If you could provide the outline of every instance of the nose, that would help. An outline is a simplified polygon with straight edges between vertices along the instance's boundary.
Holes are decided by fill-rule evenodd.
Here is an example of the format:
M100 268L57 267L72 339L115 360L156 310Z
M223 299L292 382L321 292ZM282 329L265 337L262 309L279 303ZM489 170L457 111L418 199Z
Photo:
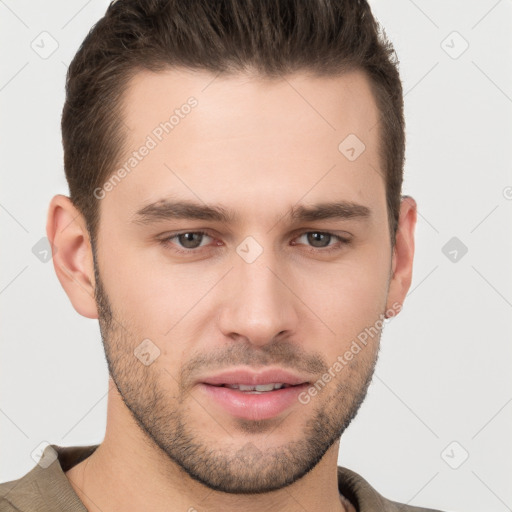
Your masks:
M274 338L290 336L297 328L299 317L297 309L300 302L293 294L293 284L291 274L279 268L274 258L269 254L264 252L255 262L248 263L240 259L234 262L235 266L224 281L221 292L224 297L218 319L220 329L225 336L234 339L244 338L252 344L261 346L271 342Z

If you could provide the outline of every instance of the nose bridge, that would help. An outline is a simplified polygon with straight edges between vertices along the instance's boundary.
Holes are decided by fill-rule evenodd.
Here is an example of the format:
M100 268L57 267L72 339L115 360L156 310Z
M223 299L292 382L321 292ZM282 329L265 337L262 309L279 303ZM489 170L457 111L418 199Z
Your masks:
M220 318L220 327L225 335L239 335L244 337L254 344L266 344L283 331L291 331L295 329L297 317L292 295L283 282L286 278L278 268L282 268L273 250L256 247L254 241L246 240L240 244L233 261L234 267L229 276L228 288Z

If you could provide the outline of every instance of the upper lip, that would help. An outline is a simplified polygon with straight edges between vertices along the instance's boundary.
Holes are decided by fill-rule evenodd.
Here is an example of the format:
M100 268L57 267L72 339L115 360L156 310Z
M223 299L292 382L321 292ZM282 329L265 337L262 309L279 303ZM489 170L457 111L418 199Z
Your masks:
M253 386L272 383L280 383L292 385L307 383L308 380L298 375L282 369L276 368L272 369L266 369L258 372L245 369L235 369L226 371L200 379L199 382L219 386L225 384L233 385L237 384Z

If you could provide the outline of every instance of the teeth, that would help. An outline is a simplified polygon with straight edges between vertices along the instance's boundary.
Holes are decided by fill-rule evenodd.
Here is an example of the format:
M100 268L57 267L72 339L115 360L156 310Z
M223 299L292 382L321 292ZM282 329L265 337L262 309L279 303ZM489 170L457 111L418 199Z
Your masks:
M270 384L255 385L257 386L246 385L226 384L225 386L232 389L237 389L241 391L247 391L266 392L271 391L275 389L279 389L284 387L288 387L288 385L281 383L268 383Z

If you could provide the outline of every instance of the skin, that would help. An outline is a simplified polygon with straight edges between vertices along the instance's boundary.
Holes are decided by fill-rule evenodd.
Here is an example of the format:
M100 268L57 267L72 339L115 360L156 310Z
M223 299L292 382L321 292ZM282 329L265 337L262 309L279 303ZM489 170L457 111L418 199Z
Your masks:
M199 104L118 184L99 202L101 215L95 263L85 221L66 196L56 195L49 204L47 238L58 248L53 260L57 275L78 314L99 320L110 373L106 435L96 452L65 474L89 511L171 510L234 511L355 510L339 493L336 470L340 437L364 398L377 358L380 336L376 335L307 405L298 402L274 418L261 421L241 420L227 413L203 393L195 380L243 364L250 368L283 367L317 381L350 346L353 340L391 307L402 303L411 283L416 205L412 197L402 200L396 243L392 248L387 218L385 187L378 150L378 111L365 74L357 71L337 77L321 78L299 73L273 81L246 74L216 78L207 72L175 70L136 73L123 99L127 158L172 111L193 95ZM205 220L163 220L149 224L133 223L135 212L149 203L170 197L229 208L240 217L233 223ZM344 201L368 207L369 216L294 223L285 215L294 204L310 205L329 201ZM341 141L353 132L367 147L355 161L350 161L337 149ZM175 236L166 247L160 242L164 235L208 230L189 257L175 251L195 246ZM161 353L148 367L133 355L143 339L151 339ZM235 250L250 235L264 251L250 264ZM334 237L316 241L308 233L328 232L349 238L351 243L341 243Z

